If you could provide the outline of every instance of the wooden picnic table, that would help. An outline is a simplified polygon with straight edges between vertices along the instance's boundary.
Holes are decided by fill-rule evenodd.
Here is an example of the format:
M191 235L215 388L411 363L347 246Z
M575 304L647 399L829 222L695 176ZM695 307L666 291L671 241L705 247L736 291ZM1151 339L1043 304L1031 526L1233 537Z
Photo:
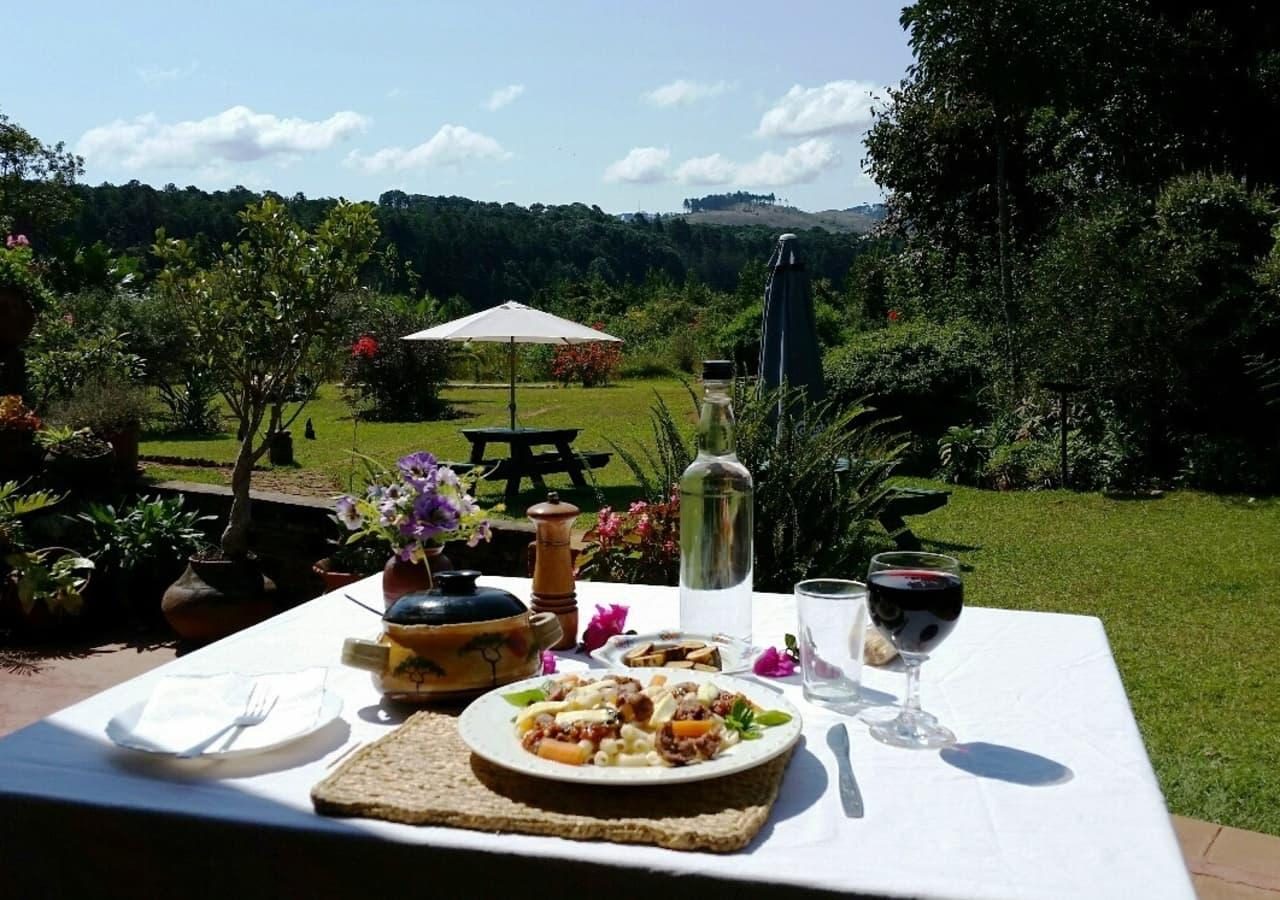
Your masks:
M531 428L479 427L461 429L461 433L471 444L470 465L486 468L485 479L506 479L505 495L512 497L519 493L521 480L527 476L538 490L545 490L544 474L567 473L576 487L587 487L583 469L606 465L611 454L598 451L588 453L574 452L573 443L582 429L578 428ZM509 454L504 457L486 457L488 444L504 444L510 446ZM535 448L548 447L553 449L535 452Z

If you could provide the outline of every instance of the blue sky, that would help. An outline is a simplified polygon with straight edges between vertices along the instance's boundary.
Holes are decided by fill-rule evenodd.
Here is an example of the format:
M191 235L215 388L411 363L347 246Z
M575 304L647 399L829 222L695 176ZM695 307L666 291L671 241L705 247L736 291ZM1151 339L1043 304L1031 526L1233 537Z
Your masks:
M840 208L880 198L859 167L872 94L901 79L910 60L896 2L667 2L416 3L172 2L26 4L6 15L7 80L0 109L45 141L63 140L86 158L86 180L262 189L373 200L386 189L520 203L591 202L611 211L678 209L682 197L739 189L775 193L806 209Z

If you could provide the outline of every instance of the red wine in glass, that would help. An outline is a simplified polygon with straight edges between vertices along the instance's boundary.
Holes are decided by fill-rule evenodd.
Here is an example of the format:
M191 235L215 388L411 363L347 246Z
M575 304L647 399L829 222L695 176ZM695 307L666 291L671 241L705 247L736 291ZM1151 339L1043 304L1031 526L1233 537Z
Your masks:
M958 574L937 570L889 569L870 573L867 580L869 614L873 622L901 653L928 654L954 629L963 607L963 582Z

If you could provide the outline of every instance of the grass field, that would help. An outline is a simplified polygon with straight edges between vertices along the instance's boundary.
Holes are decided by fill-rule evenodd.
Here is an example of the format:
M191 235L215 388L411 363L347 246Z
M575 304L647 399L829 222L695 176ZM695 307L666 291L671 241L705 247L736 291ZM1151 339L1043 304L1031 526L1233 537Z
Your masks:
M1062 492L1002 493L956 488L949 506L911 522L929 546L958 556L968 566L967 599L976 605L1097 615L1101 617L1171 811L1280 835L1280 671L1275 664L1275 648L1280 645L1280 502L1180 492L1147 501L1110 500L1099 495ZM581 426L578 447L608 449L607 437L629 446L649 439L647 412L656 389L677 412L687 409L681 384L654 380L598 389L528 389L520 392L520 418L524 425ZM501 389L454 390L446 395L468 418L425 424L360 424L356 443L361 452L388 460L410 449L426 448L449 458L464 458L467 447L457 428L505 422L506 392ZM319 476L334 488L346 483L353 429L344 405L330 392L309 409L320 439L301 440L301 424L294 431L299 468L282 474ZM229 436L211 441L145 441L142 452L230 461L236 448ZM616 459L595 474L607 501L617 503L629 494L630 472ZM152 476L223 478L219 470L153 470ZM596 499L588 492L568 493L581 507L594 511ZM510 506L514 516L540 497L528 491ZM485 489L491 500L499 499L499 483ZM568 478L556 478L549 484L567 489Z
M387 463L408 452L424 448L447 460L467 460L470 446L459 432L459 428L501 425L508 423L508 391L504 388L449 389L444 395L460 416L455 419L421 423L352 423L349 409L334 386L327 385L292 429L297 469L279 469L255 477L255 484L288 488L292 480L319 494L345 489L361 463L353 464L352 449ZM650 440L649 409L657 392L676 412L693 414L684 385L674 380L636 381L592 389L551 387L521 388L517 396L519 423L529 427L581 427L575 448L586 450L610 450L609 439L629 448ZM196 458L230 464L237 452L233 434L184 441L165 437L144 440L140 449L144 455ZM610 503L634 496L630 472L615 454L608 465L591 473L598 487ZM227 483L228 472L218 469L152 467L148 476ZM586 510L598 505L593 491L574 490L567 475L548 475L546 483ZM509 506L508 515L514 515L543 498L524 481L525 492ZM482 483L481 497L492 502L500 501L504 482ZM312 418L318 438L312 442L302 438L305 417ZM490 452L501 452L506 448L490 446Z

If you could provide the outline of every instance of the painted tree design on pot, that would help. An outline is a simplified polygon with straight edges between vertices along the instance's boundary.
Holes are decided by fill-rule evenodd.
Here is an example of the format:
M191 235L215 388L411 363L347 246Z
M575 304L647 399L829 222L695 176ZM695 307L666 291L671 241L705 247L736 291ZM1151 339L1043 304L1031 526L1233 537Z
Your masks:
M443 677L446 673L444 669L430 659L415 655L405 659L394 669L394 674L408 678L415 684L415 692L419 692L429 676Z
M459 649L459 655L476 652L490 665L492 685L497 685L496 668L502 657L502 651L507 642L507 636L500 633L483 633L474 637Z

